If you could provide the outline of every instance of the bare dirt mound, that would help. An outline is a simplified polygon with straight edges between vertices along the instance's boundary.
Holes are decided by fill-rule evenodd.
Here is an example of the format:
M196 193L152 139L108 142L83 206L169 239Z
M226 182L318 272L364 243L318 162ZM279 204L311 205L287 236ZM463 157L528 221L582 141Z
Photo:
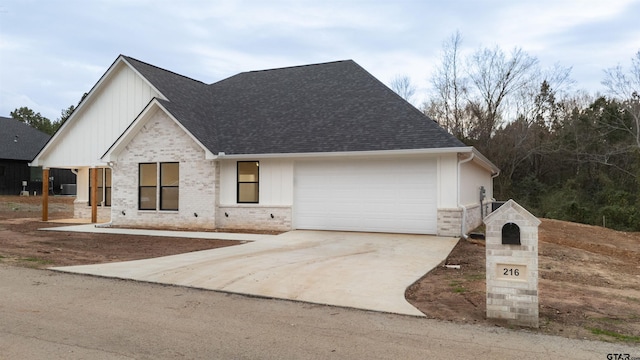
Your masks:
M547 219L543 219L539 231L539 271L540 331L568 337L640 343L640 233L621 232L599 227ZM460 240L445 263L462 265L460 270L438 267L410 287L406 293L407 300L429 317L460 322L493 324L485 316L485 249L482 241Z

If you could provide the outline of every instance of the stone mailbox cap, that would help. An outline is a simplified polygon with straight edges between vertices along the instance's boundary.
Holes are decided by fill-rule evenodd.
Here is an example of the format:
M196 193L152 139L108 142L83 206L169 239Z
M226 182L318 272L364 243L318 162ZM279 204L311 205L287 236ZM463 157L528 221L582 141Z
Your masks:
M500 214L509 211L514 211L522 216L522 220L530 222L532 225L539 226L541 221L533 215L523 207L517 203L512 199L511 199L505 203L489 215L484 219L484 224L488 225L496 221Z

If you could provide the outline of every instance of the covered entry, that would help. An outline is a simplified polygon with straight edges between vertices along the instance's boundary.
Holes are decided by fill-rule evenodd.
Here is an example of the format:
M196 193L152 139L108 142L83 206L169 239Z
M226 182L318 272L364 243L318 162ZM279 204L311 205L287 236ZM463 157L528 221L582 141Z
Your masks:
M295 162L294 193L294 229L359 231L432 234L437 234L437 202L436 159L388 159L378 160L362 159L340 160L310 160Z

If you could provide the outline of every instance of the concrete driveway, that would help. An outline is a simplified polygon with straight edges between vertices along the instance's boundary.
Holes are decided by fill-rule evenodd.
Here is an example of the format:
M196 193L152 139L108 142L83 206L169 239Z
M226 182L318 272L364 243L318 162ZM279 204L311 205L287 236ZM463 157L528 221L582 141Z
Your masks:
M425 316L406 301L404 295L406 288L445 259L458 241L453 238L418 235L315 231L293 231L275 236L252 237L253 241L241 245L157 258L125 262L52 268L59 271L168 284L268 297L418 316Z

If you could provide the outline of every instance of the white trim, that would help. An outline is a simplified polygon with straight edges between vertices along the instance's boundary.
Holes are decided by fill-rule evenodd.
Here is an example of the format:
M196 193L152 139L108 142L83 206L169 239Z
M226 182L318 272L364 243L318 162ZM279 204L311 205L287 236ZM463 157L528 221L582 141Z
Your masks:
M276 158L291 158L295 159L322 158L347 157L395 156L402 155L433 155L431 154L469 153L473 154L473 161L477 163L484 168L490 171L495 175L500 173L500 169L477 150L476 148L470 146L468 147L459 147L441 148L419 149L387 150L361 151L325 152L301 153L276 153L254 154L239 154L227 155L223 152L219 152L217 158L234 160L259 158L263 159Z
M134 120L130 125L110 147L100 159L102 162L117 161L119 155L151 117L154 111L162 111L175 123L200 147L205 151L205 159L210 160L219 158L212 153L196 138L159 102L157 98L153 98L147 105L139 115Z
M474 155L474 161L486 169L492 172L492 175L498 176L500 173L500 169L483 155L483 154L476 149L477 148L472 147L472 151Z
M227 155L223 152L218 154L218 158L223 159L229 159L268 158L321 158L344 157L357 157L380 156L413 155L432 154L455 153L468 153L473 151L473 147L455 147L453 148L412 149L400 150L383 150L361 151L325 152L295 153L276 153L254 154L239 154Z

